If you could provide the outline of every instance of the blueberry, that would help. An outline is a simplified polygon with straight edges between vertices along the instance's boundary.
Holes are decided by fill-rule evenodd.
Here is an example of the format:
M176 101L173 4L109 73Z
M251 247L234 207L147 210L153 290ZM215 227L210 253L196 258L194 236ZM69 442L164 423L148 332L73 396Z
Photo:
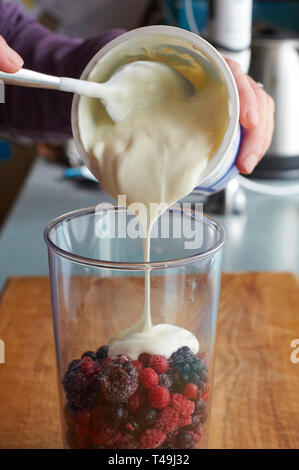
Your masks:
M108 414L108 418L111 422L113 425L118 426L125 422L128 416L128 411L125 407L121 406L113 406L109 409Z
M97 361L97 356L95 352L93 351L87 351L80 357L82 358L86 357L90 357L91 359L95 361L96 359Z
M137 418L139 423L142 428L146 428L151 427L154 425L156 419L157 413L156 409L152 408L148 408L144 409L141 409L138 414L138 416Z
M171 388L173 382L172 377L168 374L162 374L160 375L159 376L159 385L161 385L167 388Z
M104 345L99 348L98 349L96 353L97 359L100 360L104 358L108 357L108 345Z
M194 447L194 442L191 434L187 432L180 432L177 437L177 440L176 440L178 448L190 448Z
M207 403L203 400L197 399L199 400L195 400L195 412L199 414L202 414L206 412L207 410Z

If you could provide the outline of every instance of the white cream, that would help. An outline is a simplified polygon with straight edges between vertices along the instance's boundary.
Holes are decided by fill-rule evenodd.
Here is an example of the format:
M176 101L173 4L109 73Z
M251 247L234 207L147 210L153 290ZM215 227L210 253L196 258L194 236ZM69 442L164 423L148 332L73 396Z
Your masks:
M199 344L195 336L187 330L171 324L158 324L145 331L139 331L133 332L119 340L115 339L111 339L109 346L109 355L125 354L133 360L136 360L141 353L146 352L153 355L161 355L167 358L169 358L173 352L177 351L180 347L187 346L191 349L192 352L197 353L199 349Z
M79 104L79 129L82 142L89 155L89 160L85 162L101 183L102 188L116 200L120 193L126 195L127 205L137 202L145 204L147 218L138 217L144 234L144 262L150 262L150 234L153 224L165 209L191 192L196 185L209 160L222 140L228 120L228 102L224 87L212 73L199 67L198 76L194 73L192 79L193 85L198 85L198 93L187 98L178 93L175 81L170 81L167 95L162 93L157 101L156 94L151 107L150 95L146 86L144 89L146 106L135 109L118 122L113 122L100 104L95 104L94 100L82 97ZM144 311L138 322L130 328L117 334L110 342L109 354L127 353L132 359L136 359L141 352L164 355L168 357L181 346L189 346L196 354L199 346L195 336L186 330L172 325L164 324L152 326L150 307L150 271L145 271L145 298ZM142 74L137 76L127 77L126 86L132 87L129 96L138 80L146 80L146 67ZM95 66L91 80L100 73L102 62ZM150 211L150 203L159 203L155 212ZM142 90L142 83L137 83L138 91ZM165 89L166 83L164 87L156 87L157 92Z

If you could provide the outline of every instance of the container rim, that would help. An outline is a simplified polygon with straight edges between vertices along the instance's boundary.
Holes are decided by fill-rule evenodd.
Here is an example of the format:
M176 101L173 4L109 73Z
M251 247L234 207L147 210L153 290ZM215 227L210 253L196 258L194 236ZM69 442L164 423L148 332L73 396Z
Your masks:
M197 254L187 257L164 261L144 262L116 262L104 260L100 260L81 256L67 251L61 248L51 240L51 233L58 225L64 221L75 218L93 214L95 213L97 206L81 209L66 213L56 218L45 227L44 234L44 240L49 250L64 258L82 265L119 270L126 270L139 271L165 269L172 268L195 263L202 260L210 257L214 255L222 248L226 241L226 232L223 226L211 217L200 213L194 209L188 210L188 214L213 228L218 235L218 239L211 248ZM105 209L105 211L111 210L116 211L126 211L125 207L109 204ZM168 211L177 211L187 213L180 206L176 205L169 208Z

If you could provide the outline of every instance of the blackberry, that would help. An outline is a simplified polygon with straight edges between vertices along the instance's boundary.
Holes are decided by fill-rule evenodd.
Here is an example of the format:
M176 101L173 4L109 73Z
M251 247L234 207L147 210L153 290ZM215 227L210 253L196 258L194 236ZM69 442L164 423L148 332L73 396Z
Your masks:
M93 351L86 351L81 357L82 360L85 357L89 357L94 361L98 360L97 359L97 356L95 352Z
M108 357L108 345L102 345L104 346L99 347L96 353L97 359L100 360L104 359L104 358Z
M93 361L89 358L82 359L76 359L71 361L65 374L62 381L68 403L76 408L90 408L94 404L99 388L99 381L98 374L96 369L87 376L83 373L85 364L88 359L92 370Z
M174 363L176 369L179 373L183 382L188 383L192 383L200 387L208 380L207 367L201 358L193 354L189 348L186 346L181 348L172 354L171 358ZM181 384L179 384L180 381L177 376L175 379L176 389L180 388Z
M138 386L138 373L137 369L127 357L123 355L115 356L111 360L105 364L100 373L101 390L106 400L113 403L122 403L127 402L130 396L134 394Z

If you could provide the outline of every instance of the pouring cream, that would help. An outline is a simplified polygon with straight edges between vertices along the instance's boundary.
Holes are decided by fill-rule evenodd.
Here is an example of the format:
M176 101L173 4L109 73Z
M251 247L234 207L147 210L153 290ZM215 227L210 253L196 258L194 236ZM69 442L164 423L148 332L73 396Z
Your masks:
M101 104L89 98L81 97L78 110L78 123L81 140L89 157L85 162L101 183L102 188L115 199L121 194L126 195L127 205L138 202L146 206L145 215L140 213L137 217L144 235L144 262L150 262L150 235L153 225L159 216L171 205L191 192L221 141L225 132L229 115L227 95L224 86L211 71L199 65L192 72L192 83L198 92L189 95L183 94L177 89L179 81L167 79L167 74L159 76L159 80L165 80L162 86L156 87L156 95L151 95L148 85L153 71L146 61L143 73L134 75L134 68L128 68L125 85L130 88L127 97L134 93L134 87L144 91L144 105L134 107L133 112L124 113L122 118L114 123ZM199 344L194 335L185 329L173 325L163 324L152 326L150 307L150 270L145 271L145 298L143 314L134 326L118 333L109 343L109 355L126 354L132 359L137 359L140 353L161 354L168 357L181 346L189 346L194 353L198 352ZM102 61L95 65L92 76L101 74ZM162 92L159 97L159 90L164 90L169 86L169 93ZM150 210L152 203L157 203L156 210ZM144 81L144 89L139 81L136 87L136 80ZM122 109L126 109L126 104L122 100ZM152 60L151 50L148 58ZM128 101L128 110L132 104Z

